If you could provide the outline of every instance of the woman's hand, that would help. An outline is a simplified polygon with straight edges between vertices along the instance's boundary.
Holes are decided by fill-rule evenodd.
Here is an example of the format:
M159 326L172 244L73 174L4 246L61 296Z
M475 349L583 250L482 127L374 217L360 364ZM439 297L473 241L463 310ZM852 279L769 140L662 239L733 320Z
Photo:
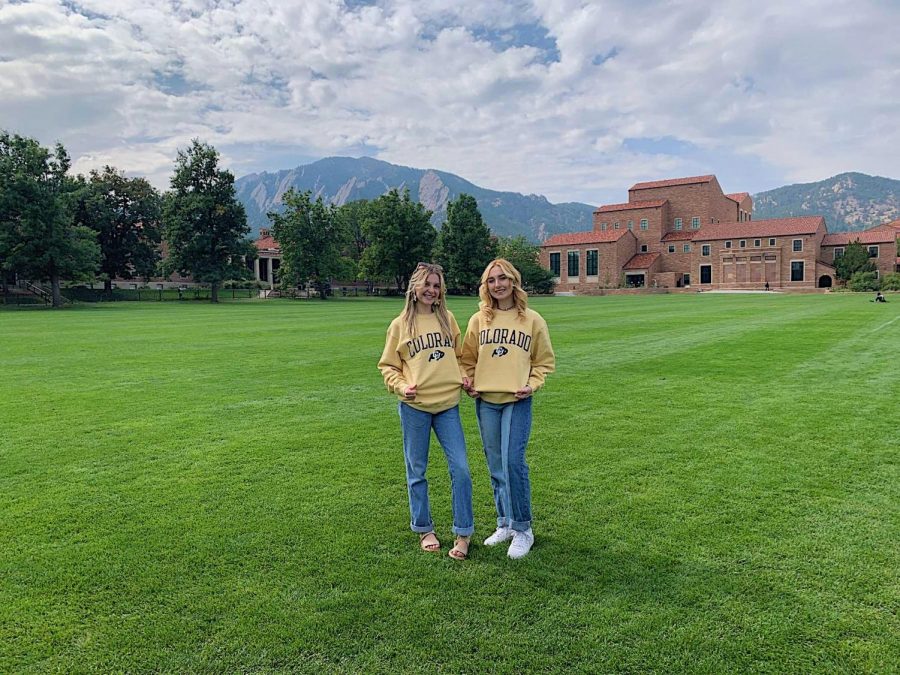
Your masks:
M415 399L417 392L417 384L412 384L405 388L404 392L404 396L407 400L411 400Z
M519 400L527 398L533 394L533 390L531 386L526 385L526 386L520 389L515 392L515 397Z
M479 394L474 388L473 382L469 377L464 377L462 381L462 386L463 390L467 393L467 395L473 398L478 398Z

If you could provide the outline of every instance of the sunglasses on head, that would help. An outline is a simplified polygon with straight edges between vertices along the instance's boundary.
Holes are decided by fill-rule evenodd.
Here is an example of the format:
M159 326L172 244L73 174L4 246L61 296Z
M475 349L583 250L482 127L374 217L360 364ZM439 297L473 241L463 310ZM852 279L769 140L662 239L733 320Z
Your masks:
M420 269L425 268L433 269L440 272L443 272L443 269L441 265L433 263L419 262L417 265L416 270Z

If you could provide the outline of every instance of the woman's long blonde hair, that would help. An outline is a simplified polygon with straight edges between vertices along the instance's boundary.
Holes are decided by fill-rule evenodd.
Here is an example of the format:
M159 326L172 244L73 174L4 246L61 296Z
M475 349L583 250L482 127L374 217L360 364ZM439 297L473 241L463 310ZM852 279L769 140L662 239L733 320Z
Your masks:
M480 299L479 308L486 316L488 323L494 319L494 310L498 308L497 302L490 294L487 284L487 280L493 267L499 266L504 274L512 280L514 305L519 319L524 320L528 296L522 285L521 275L514 265L507 260L499 257L489 263L482 274L479 289L479 295Z
M450 319L445 304L445 284L442 266L430 263L419 263L410 278L405 297L405 305L400 317L410 336L416 336L416 289L423 286L428 276L432 274L437 275L440 281L440 295L432 305L432 311L436 316L442 331L452 340L454 336L450 326Z

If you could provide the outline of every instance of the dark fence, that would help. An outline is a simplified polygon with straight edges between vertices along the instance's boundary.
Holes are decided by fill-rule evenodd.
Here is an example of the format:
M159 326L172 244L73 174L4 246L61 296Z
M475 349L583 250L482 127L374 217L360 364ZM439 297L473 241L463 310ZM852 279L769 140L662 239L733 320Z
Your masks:
M62 290L62 294L70 300L84 302L139 301L182 301L211 300L211 292L210 288L176 288L154 289L150 288L136 289L123 289L117 288L110 291L85 287L71 287ZM227 289L219 289L218 295L220 299L252 298L258 293L258 289L242 288L231 288Z

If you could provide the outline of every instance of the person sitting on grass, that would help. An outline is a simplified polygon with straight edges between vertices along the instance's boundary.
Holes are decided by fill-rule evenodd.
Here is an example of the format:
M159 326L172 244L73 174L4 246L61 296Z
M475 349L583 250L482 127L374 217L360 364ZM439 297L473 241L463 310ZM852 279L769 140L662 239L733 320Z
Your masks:
M448 554L457 561L468 558L470 536L474 530L471 477L467 460L466 445L459 413L460 388L471 386L458 362L462 347L459 327L452 313L446 309L443 295L445 287L442 269L439 265L419 263L409 282L403 311L390 323L383 352L378 364L387 388L399 397L398 409L401 425L412 530L419 534L421 549L437 553L441 547L435 533L430 508L426 473L432 428L447 458L450 473L453 522L452 530L456 536L455 544Z
M878 291L874 300L874 302L886 303L886 300L882 293L883 292Z

